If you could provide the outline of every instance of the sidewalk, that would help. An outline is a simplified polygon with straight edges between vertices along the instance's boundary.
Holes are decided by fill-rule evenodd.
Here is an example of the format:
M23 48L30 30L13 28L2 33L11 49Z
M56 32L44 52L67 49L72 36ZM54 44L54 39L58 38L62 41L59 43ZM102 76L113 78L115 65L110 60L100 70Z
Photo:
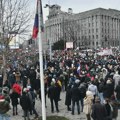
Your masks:
M58 114L56 111L53 113L51 113L51 108L50 104L51 106L50 101L47 96L47 102L46 115L49 116L54 115L59 116L63 116L69 119L70 120L86 120L86 117L84 113L81 113L79 116L77 113L77 108L75 108L75 115L72 115L70 110L68 113L66 106L65 105L65 92L62 92L61 95L61 99L63 100L59 101L59 108L60 112ZM11 120L24 120L22 116L23 116L23 113L21 108L19 104L18 107L18 115L17 116L13 116L12 113L12 109L7 113L11 116ZM41 101L40 100L36 100L36 109L39 115L40 117L41 115ZM30 119L33 119L34 117L34 115L30 116ZM119 110L119 115L118 120L120 120L120 112Z

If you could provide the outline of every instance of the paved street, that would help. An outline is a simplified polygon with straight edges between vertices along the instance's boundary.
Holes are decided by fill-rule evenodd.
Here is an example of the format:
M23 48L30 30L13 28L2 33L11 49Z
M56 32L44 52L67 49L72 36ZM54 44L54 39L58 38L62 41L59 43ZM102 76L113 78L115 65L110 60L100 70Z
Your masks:
M69 118L69 120L86 120L86 118L84 114L84 113L79 114L81 115L77 115L77 109L75 109L76 111L75 110L75 115L71 115L71 112L68 112L64 103L66 102L64 102L65 100L65 92L62 92L61 95L61 99L62 99L59 103L59 108L60 112L58 114L57 112L51 113L50 104L50 102L48 98L47 101L47 109L46 110L47 116L51 115L64 116L67 118ZM16 116L12 116L12 108L9 112L9 113L11 116L11 120L24 120L22 116L23 115L21 107L19 105L18 115ZM40 117L41 115L41 103L38 99L36 102L36 108L39 114ZM117 120L120 120L120 110L119 112L119 116ZM30 116L31 119L35 118L34 117L34 115Z

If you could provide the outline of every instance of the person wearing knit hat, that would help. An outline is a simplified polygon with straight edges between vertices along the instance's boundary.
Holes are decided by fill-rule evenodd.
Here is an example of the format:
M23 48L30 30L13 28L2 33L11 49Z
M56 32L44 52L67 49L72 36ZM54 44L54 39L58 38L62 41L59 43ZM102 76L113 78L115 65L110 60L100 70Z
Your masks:
M56 82L54 77L53 79L52 77L52 82L56 83L54 82Z
M109 84L113 83L111 81L111 80L108 79L106 83Z
M92 105L92 111L91 116L93 119L94 120L106 120L107 115L107 111L106 110L105 105L101 104L100 99L101 98L97 97L95 99L95 104ZM101 111L101 112L100 113L100 111Z

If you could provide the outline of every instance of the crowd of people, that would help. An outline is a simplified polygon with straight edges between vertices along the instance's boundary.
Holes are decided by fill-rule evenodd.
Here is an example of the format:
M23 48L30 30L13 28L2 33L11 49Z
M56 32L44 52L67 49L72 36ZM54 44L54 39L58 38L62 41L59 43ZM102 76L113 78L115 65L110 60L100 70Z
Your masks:
M79 53L68 51L59 52L55 52L52 60L46 60L46 69L44 69L45 96L45 103L47 107L46 101L47 97L50 99L51 107L51 113L60 112L58 103L61 99L61 92L64 91L66 92L65 101L64 101L68 111L71 111L71 115L75 115L75 104L77 107L77 111L80 115L82 111L85 113L87 120L117 120L118 112L120 105L120 60L119 56L112 56L114 55L106 56L100 56L94 57L94 52L90 57L87 51L84 55L80 55ZM41 99L40 80L40 75L39 64L37 61L36 64L29 65L21 65L20 69L11 67L7 68L7 80L2 82L2 76L0 76L0 83L1 91L0 102L5 98L5 100L12 104L13 116L19 114L17 109L17 105L20 104L23 110L23 114L24 120L30 119L30 114L34 114L36 119L39 117L38 113L35 108L36 97L37 98ZM7 99L3 96L3 92L6 87L7 89L5 93L7 94ZM4 113L0 112L1 116ZM9 110L9 106L7 110Z

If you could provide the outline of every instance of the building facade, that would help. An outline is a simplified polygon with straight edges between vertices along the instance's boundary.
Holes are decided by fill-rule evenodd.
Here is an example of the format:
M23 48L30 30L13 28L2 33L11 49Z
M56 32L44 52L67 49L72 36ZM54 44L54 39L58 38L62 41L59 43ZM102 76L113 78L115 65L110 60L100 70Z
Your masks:
M120 45L120 11L112 9L107 9L99 8L75 14L73 13L71 8L68 9L68 12L65 12L61 11L61 7L58 5L54 5L49 7L49 12L48 19L49 20L45 21L45 36L47 41L51 42L51 44L52 44L60 40L70 41L74 43L74 47L85 48L93 48L97 49L99 47L104 47L102 48L108 47L115 46L115 47Z

